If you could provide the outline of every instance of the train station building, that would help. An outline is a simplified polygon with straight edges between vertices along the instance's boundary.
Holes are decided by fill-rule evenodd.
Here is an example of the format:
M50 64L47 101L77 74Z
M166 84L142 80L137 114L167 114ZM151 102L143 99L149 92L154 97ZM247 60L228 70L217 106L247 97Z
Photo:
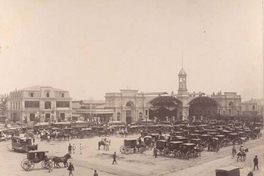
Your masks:
M106 93L105 100L105 109L113 109L113 121L120 121L128 123L133 123L138 121L149 120L167 121L184 120L188 118L201 120L201 118L206 117L215 116L221 114L229 115L231 116L239 114L241 111L241 96L234 92L227 92L208 95L201 92L197 92L189 93L187 87L187 74L182 67L178 75L178 81L179 85L177 94L168 95L168 93L164 92L144 93L137 90L130 90L126 89L119 92L110 93Z

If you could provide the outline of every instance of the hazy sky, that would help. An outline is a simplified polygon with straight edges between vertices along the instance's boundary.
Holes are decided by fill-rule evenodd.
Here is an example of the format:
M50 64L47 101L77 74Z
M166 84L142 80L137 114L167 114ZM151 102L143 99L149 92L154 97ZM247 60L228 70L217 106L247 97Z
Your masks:
M49 85L53 87L69 90L72 98L83 99L104 99L105 92L117 92L121 89L125 89L129 85L131 89L147 92L163 91L176 93L178 89L178 73L182 66L182 55L183 57L183 66L188 75L187 80L187 87L190 92L201 91L209 94L220 91L234 91L243 96L243 101L252 98L261 98L263 93L262 19L262 5L261 0L112 0L6 0L0 0L0 64L1 78L0 94L8 93L15 90L36 85Z

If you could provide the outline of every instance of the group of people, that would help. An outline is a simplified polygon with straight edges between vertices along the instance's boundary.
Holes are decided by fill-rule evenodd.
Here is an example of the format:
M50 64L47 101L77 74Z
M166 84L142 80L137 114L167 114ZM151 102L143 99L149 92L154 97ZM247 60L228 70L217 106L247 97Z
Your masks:
M75 144L71 145L71 143L69 143L68 148L68 153L71 154L75 154L76 147ZM84 149L81 143L80 142L79 149L81 155L83 150Z

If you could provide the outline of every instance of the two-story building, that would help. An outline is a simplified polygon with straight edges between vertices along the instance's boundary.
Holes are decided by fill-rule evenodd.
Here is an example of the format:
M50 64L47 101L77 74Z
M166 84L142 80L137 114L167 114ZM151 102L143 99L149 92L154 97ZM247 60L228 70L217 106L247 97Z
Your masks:
M38 122L54 122L67 121L71 120L72 112L71 97L70 99L69 91L58 89L48 86L42 86L36 85L38 86L29 87L24 89L18 90L11 92L8 98L7 109L8 118L14 121L21 121L29 123Z

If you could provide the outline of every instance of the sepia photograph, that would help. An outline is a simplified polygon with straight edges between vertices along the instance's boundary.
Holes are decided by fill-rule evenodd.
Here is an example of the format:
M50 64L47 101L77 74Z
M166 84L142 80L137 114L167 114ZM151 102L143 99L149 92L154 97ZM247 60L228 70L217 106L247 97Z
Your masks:
M0 0L0 71L1 75L0 98L0 176L181 176L264 176L264 139L263 135L264 117L264 59L263 55L264 23L263 0Z

